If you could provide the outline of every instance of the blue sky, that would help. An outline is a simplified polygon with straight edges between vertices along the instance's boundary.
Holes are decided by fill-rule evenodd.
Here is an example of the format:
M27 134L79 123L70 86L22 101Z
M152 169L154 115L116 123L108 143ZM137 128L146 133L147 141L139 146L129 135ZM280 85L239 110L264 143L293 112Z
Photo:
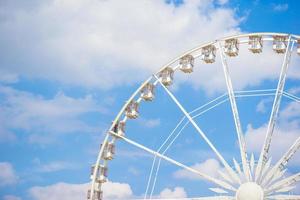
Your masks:
M109 125L127 99L140 83L166 63L183 52L203 43L222 37L246 32L279 32L300 34L298 9L300 5L299 1L263 1L211 0L161 1L134 0L130 1L102 0L29 0L25 1L13 0L0 0L0 200L30 200L83 199L89 179L90 166L95 162L99 146ZM110 185L106 189L112 200L125 196L141 196L144 192L153 157L123 142L117 142L117 155L111 164L109 173ZM141 118L127 123L128 137L156 150L183 115L160 86L156 92L156 98L154 102L141 105ZM275 89L283 56L273 53L270 46L265 45L266 50L258 57L241 48L241 54L238 58L229 60L234 88L238 90L267 89ZM175 81L171 89L185 107L189 111L223 94L226 88L219 60L215 64L205 65L200 61L196 61L194 74L175 74ZM199 124L230 164L233 156L240 160L230 104L227 102L196 119ZM222 167L214 155L192 127L188 126L166 154L189 166L193 166L213 175ZM265 129L272 103L272 95L268 97L237 98L243 128L250 152L258 154ZM213 194L206 188L211 185L163 161L154 195L163 197L167 195L190 196L197 196ZM300 106L288 99L283 98L272 151L274 159L278 158L298 135ZM286 91L299 96L299 56L293 54L286 87ZM289 172L300 172L300 157L299 152L289 166ZM116 188L120 192L116 194L108 188ZM294 193L300 192L299 186Z

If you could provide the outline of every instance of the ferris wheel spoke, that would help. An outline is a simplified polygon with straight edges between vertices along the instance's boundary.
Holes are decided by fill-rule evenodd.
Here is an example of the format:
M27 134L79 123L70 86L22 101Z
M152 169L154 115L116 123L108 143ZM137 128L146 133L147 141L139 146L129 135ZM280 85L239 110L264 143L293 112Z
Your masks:
M188 113L185 109L179 102L177 99L172 93L161 81L158 77L154 75L154 77L158 80L160 84L171 98L179 108L184 114L197 131L199 134L209 146L213 151L216 155L217 157L223 165L230 176L233 183L234 182L241 183L241 181L239 177L236 173L229 165L223 157L212 143L207 137L190 115Z
M181 163L162 154L147 147L123 136L121 136L116 133L112 131L110 131L110 134L114 136L122 139L126 142L132 145L149 153L173 164L190 172L196 174L201 178L205 180L220 186L221 187L225 189L227 189L231 191L236 191L236 188L226 182L223 181L212 177L201 172L193 168L187 166Z
M262 184L268 184L268 182L270 182L274 179L273 177L279 172L283 170L288 163L289 161L295 154L300 148L300 137L298 137L298 138L294 143L288 150L274 166L264 178Z
M279 190L286 187L292 186L300 181L300 173L299 173L292 175L277 182L276 182L269 187L268 188L266 191L266 193L271 194L277 191L278 190Z
M252 179L250 169L248 162L246 148L244 137L242 129L240 120L237 106L234 92L231 79L230 76L227 62L226 58L225 53L220 42L218 42L219 49L220 55L222 62L223 69L226 82L226 84L230 101L232 111L236 129L239 145L242 162L243 171L247 180L249 181Z
M275 196L271 196L267 197L270 199L279 200L298 200L300 199L300 195L273 195Z
M266 162L268 158L268 155L271 142L274 129L276 120L277 120L278 114L282 96L283 95L284 87L290 60L294 44L294 39L292 42L291 37L290 35L288 39L288 44L284 57L279 78L276 92L270 117L264 142L260 155L255 174L255 181L259 182L261 177L261 173Z

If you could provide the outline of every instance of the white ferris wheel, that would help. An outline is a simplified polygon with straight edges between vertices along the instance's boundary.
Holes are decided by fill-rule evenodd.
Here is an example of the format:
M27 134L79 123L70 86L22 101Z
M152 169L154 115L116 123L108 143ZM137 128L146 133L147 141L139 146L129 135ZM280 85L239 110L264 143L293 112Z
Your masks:
M103 186L108 181L109 167L118 153L117 144L124 142L153 156L152 166L149 166L149 175L145 184L145 194L141 197L135 199L169 199L153 196L153 189L156 183L157 173L161 161L167 162L191 173L214 186L207 189L213 192L213 196L192 197L180 198L185 199L254 200L272 199L281 200L299 200L300 196L290 193L300 181L300 172L294 173L287 173L287 165L300 147L300 135L278 160L272 162L270 158L270 149L281 104L283 97L299 103L300 98L285 90L286 79L293 51L300 55L300 36L291 34L273 33L253 33L232 36L216 40L199 46L181 55L164 66L144 82L140 86L126 102L114 120L105 137L100 148L96 162L92 167L90 188L86 199L93 200L103 200ZM221 68L226 84L226 93L190 111L183 106L181 101L170 88L174 81L174 73L190 74L195 70L195 63L197 59L206 64L214 63L216 58L220 59ZM151 104L153 100L158 101L156 93L158 88L168 96L181 113L182 117L169 134L160 144L160 148L153 149L132 139L126 129L127 121L133 121L141 116L140 108L145 104ZM279 76L276 80L276 87L271 89L241 90L234 90L230 71L229 60L238 57L242 46L246 46L250 54L257 55L262 53L266 47L272 49L274 56L281 54L283 58L278 72ZM193 128L221 164L223 169L217 178L198 170L166 155L167 151L188 124ZM256 159L249 151L248 153L237 104L237 98L251 96L267 96L272 96L272 106L266 122L267 126L261 150ZM225 159L221 152L209 138L207 134L196 121L196 118L220 105L226 100L230 106L230 112L234 122L235 136L238 142L239 158L233 158L232 162Z

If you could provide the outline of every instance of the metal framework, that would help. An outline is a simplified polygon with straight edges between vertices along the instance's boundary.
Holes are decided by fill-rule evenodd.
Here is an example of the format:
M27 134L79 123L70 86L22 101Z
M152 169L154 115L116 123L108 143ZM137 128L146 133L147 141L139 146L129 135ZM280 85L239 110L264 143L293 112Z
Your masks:
M110 162L114 157L115 143L119 140L123 141L154 156L153 161L149 175L145 194L143 199L164 200L162 199L152 198L161 162L163 160L192 173L204 180L214 184L217 188L208 188L218 196L193 198L184 198L180 200L211 200L215 199L224 200L230 199L235 200L245 200L249 199L254 200L270 199L281 200L300 200L300 195L291 195L290 192L300 180L300 172L285 177L286 167L290 160L300 148L300 136L278 161L273 166L269 157L269 151L282 97L288 98L296 102L300 102L300 98L294 95L284 91L284 87L290 60L294 49L294 44L299 42L300 36L290 34L274 33L252 33L228 37L204 44L186 52L165 65L161 69L146 80L133 94L124 105L116 117L108 131L100 148L95 165L93 165L91 173L91 183L87 199L92 200L103 200L103 195L102 186L107 180L107 170ZM161 86L183 114L183 116L179 121L175 127L157 150L151 149L125 136L125 124L128 119L136 119L139 115L138 107L142 104L142 101L149 102L154 99L154 88ZM273 50L277 53L284 53L284 57L278 82L276 89L234 91L230 75L229 67L227 61L228 58L238 56L239 50L239 45L248 44L249 50L253 53L258 53L262 52L263 42L273 42ZM216 54L218 50L227 87L227 92L211 101L189 112L184 107L177 98L168 88L173 83L174 73L180 70L184 73L193 73L194 60L201 59L206 63L211 63L215 62ZM256 96L274 96L274 101L263 146L258 160L256 161L253 155L248 159L245 141L237 105L236 98L255 97ZM241 166L235 158L233 158L233 167L228 163L196 122L195 119L203 114L228 101L230 102L232 112L241 156ZM220 177L216 178L199 171L165 155L170 148L188 124L192 125L205 143L210 147L226 171L219 171ZM297 51L300 52L298 44Z

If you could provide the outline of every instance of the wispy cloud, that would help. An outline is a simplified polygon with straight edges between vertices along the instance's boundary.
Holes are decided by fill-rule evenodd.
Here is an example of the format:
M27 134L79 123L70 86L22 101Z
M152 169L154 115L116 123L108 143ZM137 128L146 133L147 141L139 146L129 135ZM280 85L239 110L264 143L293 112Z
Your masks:
M288 10L289 6L286 2L285 4L273 4L272 7L274 11L279 12L283 12Z
M160 125L160 119L158 118L154 119L150 119L142 118L140 120L139 118L139 123L143 126L147 127L148 128L152 128L156 127Z
M3 200L23 200L21 198L13 195L5 195L3 198Z
M39 160L41 159L35 158L33 162L36 168L36 170L37 172L48 173L60 171L65 170L70 170L78 168L78 167L79 166L74 163L69 162L65 161L54 161L46 163L43 163Z
M0 85L1 102L0 105L0 114L1 124L0 129L2 130L0 139L5 140L16 137L12 133L15 129L26 131L28 134L29 141L33 143L46 143L51 142L53 135L62 133L83 132L96 132L100 127L95 127L83 122L80 118L82 115L94 112L99 113L104 113L105 111L94 98L90 95L80 98L75 98L68 96L61 92L57 93L53 98L47 99L42 96L22 91L16 90L10 87Z
M7 162L0 162L0 187L6 186L13 185L17 183L19 178L18 177L11 163Z

